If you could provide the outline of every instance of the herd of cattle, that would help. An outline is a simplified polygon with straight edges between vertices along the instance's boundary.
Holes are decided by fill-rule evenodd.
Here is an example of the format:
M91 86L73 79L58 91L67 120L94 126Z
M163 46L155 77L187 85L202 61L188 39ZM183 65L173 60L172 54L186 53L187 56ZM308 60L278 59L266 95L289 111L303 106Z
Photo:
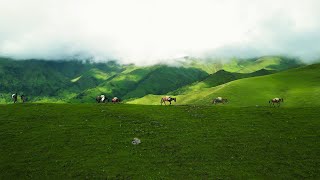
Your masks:
M100 95L96 97L96 102L99 103L104 103L109 102L109 98L108 98L104 95ZM116 103L121 102L121 100L117 97L115 97L111 99L111 102Z
M172 102L172 101L176 102L176 97L166 96L161 98L160 103L161 105L164 104L166 105L166 102L169 102L171 106ZM282 102L284 102L283 98L274 98L268 101L270 106L275 106L276 104L279 108ZM223 104L228 103L228 99L220 97L219 97L212 99L212 104L219 104L219 103ZM100 95L96 97L96 102L99 103L106 103L110 101L105 95ZM18 95L17 93L13 93L11 97L13 101L13 103L17 103L18 99ZM122 101L117 97L115 97L111 99L112 104L113 103L118 103ZM27 101L27 97L25 95L21 95L20 98L23 103Z
M166 102L169 102L171 106L173 100L175 102L177 101L175 97L167 96L160 98L160 102L161 106L162 104L166 105ZM212 104L219 104L219 103L223 104L228 103L228 99L220 97L219 97L212 99ZM269 101L269 105L275 106L277 104L278 108L279 107L281 102L285 102L283 100L283 98L274 98ZM96 99L97 103L102 103L109 102L109 99L104 95L99 95L101 96L97 96ZM120 102L120 99L116 97L114 97L111 101L111 102L116 103L116 102Z
M19 102L18 101L18 93L14 93L14 95L13 93L11 97L13 101L15 103ZM20 98L23 103L27 101L27 97L26 96L22 94L20 97Z
M280 107L280 103L285 101L282 99L284 98L272 98L274 99L269 100L269 105L275 106L277 104L278 107ZM228 103L228 99L220 97L219 97L212 99L212 104L217 104L221 103L223 104ZM171 106L171 101L172 101L176 102L176 98L170 97L171 96L166 96L161 98L160 102L161 106L163 103L166 105L165 101L166 102L167 100L170 104Z

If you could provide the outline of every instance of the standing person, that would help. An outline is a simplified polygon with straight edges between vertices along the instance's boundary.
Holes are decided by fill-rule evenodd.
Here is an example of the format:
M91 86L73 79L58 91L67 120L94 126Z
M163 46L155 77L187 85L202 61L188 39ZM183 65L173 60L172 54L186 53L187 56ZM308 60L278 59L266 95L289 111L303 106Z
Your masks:
M17 101L18 94L17 93L13 93L15 94L12 94L12 99L15 104Z

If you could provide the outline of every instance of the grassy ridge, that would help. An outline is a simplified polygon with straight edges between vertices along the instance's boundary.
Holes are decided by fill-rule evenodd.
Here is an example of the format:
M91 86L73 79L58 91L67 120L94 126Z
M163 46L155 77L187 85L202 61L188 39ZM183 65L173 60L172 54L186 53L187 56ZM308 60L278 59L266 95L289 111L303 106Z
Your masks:
M301 66L303 64L300 60L283 56L264 56L260 57L245 59L234 58L228 59L199 59L191 57L187 57L184 61L180 62L183 66L188 67L192 67L200 69L207 72L207 73L212 74L221 70L225 70L229 72L246 73L251 73L257 71L261 69L272 70L280 71Z
M19 94L25 94L32 102L65 102L86 89L95 87L104 81L108 77L122 72L122 67L114 62L100 63L94 63L78 61L53 61L33 60L17 61L10 59L0 57L0 102L11 102L11 94L16 92Z
M22 60L16 61L12 59L4 58L0 57L0 103L6 103L11 102L11 93L25 94L31 102L93 102L96 96L103 93L109 96L115 96L126 99L142 97L148 94L163 94L177 89L183 86L202 80L209 75L222 69L226 69L231 72L243 72L248 73L264 68L278 71L302 65L302 63L294 59L283 57L271 56L269 57L246 59L234 59L230 62L226 60L221 61L212 59L185 58L177 62L176 66L155 65L146 67L140 67L133 65L121 65L113 61L102 63L94 63L89 60L59 61L27 60Z
M299 60L285 57L277 56L264 56L264 57L248 59L244 60L232 59L229 63L225 64L224 63L223 69L230 72L247 73L251 73L257 71L261 69L272 70L277 70L277 71L289 69L288 67L292 68L301 66L302 64Z
M183 87L171 92L169 92L169 94L178 95L185 94L206 88L217 86L232 81L239 79L241 79L251 77L260 76L269 74L274 73L274 71L264 70L266 69L261 69L261 70L251 73L234 73L221 70L213 74L212 74L203 80L202 81L193 83Z
M132 69L121 73L112 78L102 83L98 86L84 91L74 98L73 101L80 102L92 102L96 96L100 94L104 94L109 97L114 96L120 97L121 99L125 99L137 97L142 97L147 94L151 93L156 94L160 94L169 92L187 84L189 84L205 77L208 75L207 73L198 69L192 68L177 67L173 67L162 65L147 67L132 67Z
M319 178L319 138L320 134L319 113L316 108L230 108L202 106L149 106L127 105L83 104L18 104L14 105L1 105L0 118L0 179L77 178L119 178L132 178L136 179L147 178L193 179L232 178L290 178ZM135 137L141 138L142 143L137 146L132 145L131 140Z
M308 66L294 69L270 75L242 79L230 82L219 86L208 88L203 88L199 90L190 91L182 95L177 95L177 104L209 104L213 98L220 96L228 98L229 102L228 106L253 106L257 105L264 106L268 105L268 100L274 97L283 97L285 100L284 106L294 106L298 107L305 106L320 106L320 99L315 97L320 97L320 77L319 73L320 69L320 63ZM161 95L150 95L128 102L134 104L151 104L158 105L161 97Z

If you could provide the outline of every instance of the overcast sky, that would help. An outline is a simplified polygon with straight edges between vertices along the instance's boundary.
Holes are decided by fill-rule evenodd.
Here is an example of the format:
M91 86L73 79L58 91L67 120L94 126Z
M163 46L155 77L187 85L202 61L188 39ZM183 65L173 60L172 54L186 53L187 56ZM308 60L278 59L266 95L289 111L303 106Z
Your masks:
M97 60L116 59L123 63L151 64L159 62L169 62L169 59L187 56L203 57L207 56L218 57L246 57L268 55L288 55L302 58L306 60L312 60L319 57L320 53L320 0L314 0L116 0L112 1L106 0L0 0L0 56L7 56L20 59L32 58L53 59L61 59L73 57L92 57Z

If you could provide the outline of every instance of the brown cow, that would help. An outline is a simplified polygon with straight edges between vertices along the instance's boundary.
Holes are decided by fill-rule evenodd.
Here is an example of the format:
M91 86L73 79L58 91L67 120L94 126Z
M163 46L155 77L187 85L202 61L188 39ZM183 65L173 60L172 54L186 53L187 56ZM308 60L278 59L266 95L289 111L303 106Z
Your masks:
M172 101L176 102L176 98L175 98L168 96L164 96L166 97L162 97L160 102L162 106L162 104L163 102L166 106L166 101L170 102L170 106L171 105L171 101Z
M272 104L275 108L275 104L277 104L277 107L280 107L280 103L285 101L282 99L284 98L274 98L270 100L269 103L270 107Z

